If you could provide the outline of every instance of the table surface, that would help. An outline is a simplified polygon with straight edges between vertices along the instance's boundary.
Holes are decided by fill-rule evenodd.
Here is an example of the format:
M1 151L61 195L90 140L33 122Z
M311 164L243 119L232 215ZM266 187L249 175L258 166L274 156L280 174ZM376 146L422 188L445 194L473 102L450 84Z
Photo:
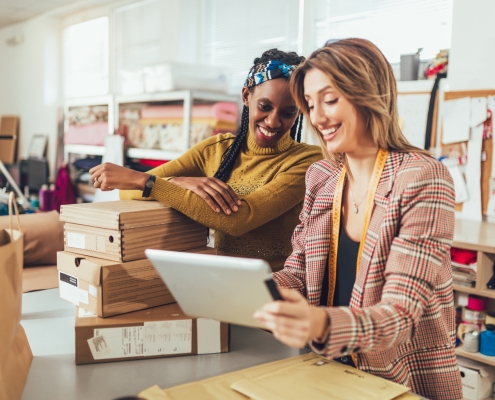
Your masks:
M292 349L280 343L268 332L257 329L232 325L231 330L231 351L227 353L115 362L75 366L75 306L59 298L58 289L40 291L23 294L23 313L21 323L27 334L34 357L23 394L22 399L27 400L47 399L54 400L80 399L107 400L134 395L147 388L156 385L165 388L206 378L298 355L308 351Z

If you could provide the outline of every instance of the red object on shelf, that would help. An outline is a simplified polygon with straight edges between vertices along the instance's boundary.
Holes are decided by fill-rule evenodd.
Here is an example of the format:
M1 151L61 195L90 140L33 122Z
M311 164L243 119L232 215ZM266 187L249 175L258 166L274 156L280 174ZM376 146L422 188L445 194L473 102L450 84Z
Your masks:
M166 163L170 160L163 160L145 159L141 159L139 160L140 164L152 167L154 168L164 164L165 163Z
M455 248L453 246L451 249L451 260L461 264L468 265L475 263L476 263L477 259L477 252L475 251Z
M468 298L468 304L467 308L470 310L479 311L483 311L487 309L486 306L486 299L478 296L473 295L469 295Z

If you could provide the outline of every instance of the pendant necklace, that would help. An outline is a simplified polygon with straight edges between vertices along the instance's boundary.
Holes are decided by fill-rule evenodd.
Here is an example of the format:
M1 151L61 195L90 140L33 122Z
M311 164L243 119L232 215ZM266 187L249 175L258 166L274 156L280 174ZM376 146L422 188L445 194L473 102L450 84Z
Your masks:
M352 202L354 206L353 212L357 214L359 211L358 207L360 206L366 197L368 192L368 189L366 192L362 200L358 203L356 203L350 185L349 186L349 191L351 195Z

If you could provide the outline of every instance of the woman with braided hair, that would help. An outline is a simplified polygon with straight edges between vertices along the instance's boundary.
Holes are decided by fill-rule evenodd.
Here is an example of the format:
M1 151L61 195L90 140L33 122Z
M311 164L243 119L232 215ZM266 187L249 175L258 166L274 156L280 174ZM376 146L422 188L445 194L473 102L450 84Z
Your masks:
M240 127L236 136L229 134L218 134L199 143L180 157L145 173L107 163L94 167L90 172L94 186L103 190L121 189L120 199L156 200L178 210L194 220L215 230L215 245L219 254L266 259L274 270L279 270L291 252L291 235L298 222L305 191L305 174L310 165L322 158L320 147L300 143L302 117L289 90L289 79L291 74L304 59L295 53L271 49L255 60L242 90L243 109Z

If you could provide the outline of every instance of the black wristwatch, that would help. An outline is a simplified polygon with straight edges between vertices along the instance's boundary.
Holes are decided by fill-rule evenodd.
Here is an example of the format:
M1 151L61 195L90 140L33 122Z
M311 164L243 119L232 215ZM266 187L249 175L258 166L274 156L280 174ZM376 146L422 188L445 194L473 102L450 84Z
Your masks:
M156 177L155 175L150 175L148 179L145 184L145 187L142 194L142 197L149 197L151 193L151 191L155 183Z

